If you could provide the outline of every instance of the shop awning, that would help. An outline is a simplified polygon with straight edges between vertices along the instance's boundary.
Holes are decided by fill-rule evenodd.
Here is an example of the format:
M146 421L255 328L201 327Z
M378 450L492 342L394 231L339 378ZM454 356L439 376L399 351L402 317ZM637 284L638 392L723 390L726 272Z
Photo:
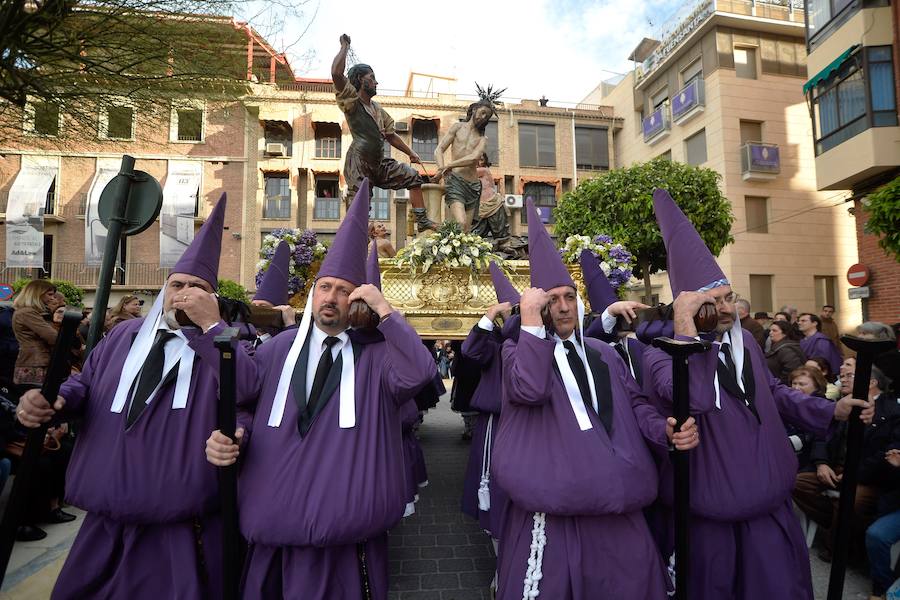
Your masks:
M806 82L803 87L803 91L804 95L808 94L810 90L820 83L830 78L833 73L837 71L848 58L859 48L860 44L854 44L840 55L817 74Z

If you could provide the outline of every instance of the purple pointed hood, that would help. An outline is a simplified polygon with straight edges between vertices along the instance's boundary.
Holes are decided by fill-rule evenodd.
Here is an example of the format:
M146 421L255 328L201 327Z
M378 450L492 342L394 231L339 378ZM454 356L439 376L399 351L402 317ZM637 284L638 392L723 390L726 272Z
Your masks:
M377 244L373 240L366 264L366 283L372 284L380 290L382 289L381 285L380 268L379 268Z
M181 273L199 277L211 285L213 289L218 289L218 272L221 249L225 210L227 205L227 195L223 192L221 197L212 210L207 219L195 236L192 242L179 259L169 273Z
M325 257L319 270L317 277L334 277L343 279L357 286L366 282L365 268L368 240L369 193L370 186L368 178L364 178L335 236L334 240Z
M508 302L513 305L519 302L520 295L507 277L493 260L489 265L490 273L497 297L498 303Z
M531 286L548 291L559 286L569 286L576 289L575 284L563 262L558 250L544 226L534 206L534 202L529 199L527 203L530 276Z
M584 249L580 256L580 263L591 311L600 314L611 304L618 301L618 296L601 268L597 258L590 250Z
M288 304L289 296L289 288L288 283L289 277L290 245L282 240L277 247L268 267L264 274L253 299L266 301L275 306Z
M656 189L653 195L654 212L662 234L667 253L667 271L674 298L684 291L706 291L713 288L729 284L722 270L692 224L679 208L666 190Z

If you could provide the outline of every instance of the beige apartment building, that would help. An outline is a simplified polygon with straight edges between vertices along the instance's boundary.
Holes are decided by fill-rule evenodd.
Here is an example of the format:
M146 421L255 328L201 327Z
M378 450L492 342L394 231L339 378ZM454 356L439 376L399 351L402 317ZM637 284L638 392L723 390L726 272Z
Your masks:
M858 302L847 300L846 271L857 259L854 222L843 202L850 195L843 190L818 191L809 110L802 91L807 76L803 1L791 0L703 0L688 11L661 41L644 39L630 55L637 67L616 85L601 84L584 101L588 103L612 105L616 115L624 118L624 126L614 134L613 150L620 166L660 157L715 169L722 175L721 188L733 206L735 243L727 247L718 259L735 290L750 300L752 310L773 312L786 303L806 311L817 311L823 303L836 304L842 328L859 319ZM664 303L672 299L665 276L654 277L654 291Z
M863 297L861 318L893 323L900 321L900 263L877 246L878 238L865 233L866 195L900 175L900 120L897 100L900 95L900 13L897 0L868 0L852 2L830 0L808 0L807 30L809 79L803 88L811 111L817 188L824 191L850 189L854 203L859 261L871 273L865 285L851 291L854 296Z

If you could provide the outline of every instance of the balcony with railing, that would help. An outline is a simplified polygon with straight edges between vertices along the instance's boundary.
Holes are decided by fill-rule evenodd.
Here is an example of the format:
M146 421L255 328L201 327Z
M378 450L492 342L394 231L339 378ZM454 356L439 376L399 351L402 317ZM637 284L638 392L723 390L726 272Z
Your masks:
M669 114L669 108L667 103L654 110L649 116L644 118L642 122L643 138L646 144L652 145L669 135L671 128L671 120Z
M743 181L766 181L774 179L780 172L780 158L779 147L775 144L756 142L748 142L740 147L742 174Z
M656 71L681 45L687 38L700 29L717 14L727 18L732 15L731 21L753 17L765 20L774 29L781 30L804 26L804 0L700 0L694 4L687 3L679 10L664 19L671 25L657 39L661 40L635 69L635 86Z
M55 262L48 264L43 268L7 268L5 261L0 263L0 280L7 281L13 281L23 278L31 279L50 278L68 281L77 286L90 289L97 287L100 276L100 267L73 262ZM112 280L112 285L143 289L162 288L169 273L169 268L161 268L158 263L126 263L116 267Z
M705 85L703 79L698 78L693 80L686 85L674 95L671 101L671 110L673 122L677 124L683 124L704 110L705 104Z

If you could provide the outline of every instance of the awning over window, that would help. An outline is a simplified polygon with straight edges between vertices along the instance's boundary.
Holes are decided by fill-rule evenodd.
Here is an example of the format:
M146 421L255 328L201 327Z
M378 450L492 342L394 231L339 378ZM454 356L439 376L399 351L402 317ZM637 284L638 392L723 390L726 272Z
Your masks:
M59 172L59 157L23 156L21 169L17 175L9 191L6 212L6 257L7 267L42 267L44 256L43 234L44 214L48 194Z
M85 264L90 265L101 265L107 234L107 229L101 222L99 216L99 199L106 186L118 173L121 161L117 159L107 158L98 158L95 175L91 185L85 209Z
M817 74L806 82L803 87L803 91L804 95L808 94L810 90L823 81L827 80L835 72L839 69L842 65L860 46L859 44L854 44L840 55Z
M199 212L198 201L202 170L202 163L191 161L169 161L166 180L163 190L163 202L160 214L160 267L173 267L194 238L194 218Z

